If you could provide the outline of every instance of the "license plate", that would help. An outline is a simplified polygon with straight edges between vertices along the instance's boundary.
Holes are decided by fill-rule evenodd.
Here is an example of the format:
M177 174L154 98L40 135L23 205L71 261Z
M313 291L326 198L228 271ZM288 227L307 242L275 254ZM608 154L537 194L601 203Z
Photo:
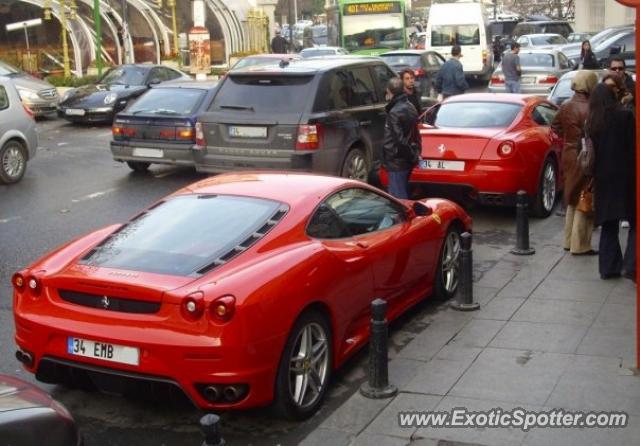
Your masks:
M521 78L521 84L531 84L535 83L535 77L526 77L526 76Z
M84 109L76 109L70 108L65 110L65 114L69 116L84 116L86 112L85 111Z
M426 170L439 170L460 171L464 171L465 163L464 161L457 161L435 160L430 160L420 160L420 168Z
M163 150L161 149L145 148L134 148L132 154L134 156L152 158L163 158Z
M139 365L139 349L137 348L93 341L79 338L69 337L67 344L67 350L69 354L108 361L132 365Z
M228 128L230 137L255 138L267 138L267 127L247 126L232 126Z

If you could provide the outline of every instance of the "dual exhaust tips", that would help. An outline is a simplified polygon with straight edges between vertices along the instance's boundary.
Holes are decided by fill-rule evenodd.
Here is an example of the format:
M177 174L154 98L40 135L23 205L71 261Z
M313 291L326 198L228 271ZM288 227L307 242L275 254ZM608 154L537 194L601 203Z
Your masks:
M23 364L28 367L32 367L34 363L33 355L31 353L21 350L17 350L15 354L16 359Z

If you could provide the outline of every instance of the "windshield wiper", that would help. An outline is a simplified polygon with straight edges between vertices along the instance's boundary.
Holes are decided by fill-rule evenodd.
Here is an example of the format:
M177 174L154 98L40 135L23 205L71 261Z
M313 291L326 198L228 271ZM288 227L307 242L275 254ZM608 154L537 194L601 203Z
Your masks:
M246 110L255 111L253 107L252 106L234 105L220 105L220 108L229 109L242 110Z

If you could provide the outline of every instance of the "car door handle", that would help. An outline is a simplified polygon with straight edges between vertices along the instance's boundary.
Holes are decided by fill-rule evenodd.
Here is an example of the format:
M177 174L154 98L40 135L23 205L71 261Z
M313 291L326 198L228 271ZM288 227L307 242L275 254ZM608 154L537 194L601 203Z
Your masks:
M352 242L348 242L347 245L360 248L365 249L369 247L369 244L363 241L356 241Z
M371 120L367 120L365 121L361 121L359 122L360 126L367 126L371 124L372 122Z

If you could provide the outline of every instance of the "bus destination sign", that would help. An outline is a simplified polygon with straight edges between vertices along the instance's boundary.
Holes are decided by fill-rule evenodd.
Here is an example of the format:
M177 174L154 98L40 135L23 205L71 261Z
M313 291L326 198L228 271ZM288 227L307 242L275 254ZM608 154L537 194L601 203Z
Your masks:
M401 7L399 2L368 2L366 3L358 3L346 4L344 8L344 15L358 15L373 14L396 13L401 13Z

